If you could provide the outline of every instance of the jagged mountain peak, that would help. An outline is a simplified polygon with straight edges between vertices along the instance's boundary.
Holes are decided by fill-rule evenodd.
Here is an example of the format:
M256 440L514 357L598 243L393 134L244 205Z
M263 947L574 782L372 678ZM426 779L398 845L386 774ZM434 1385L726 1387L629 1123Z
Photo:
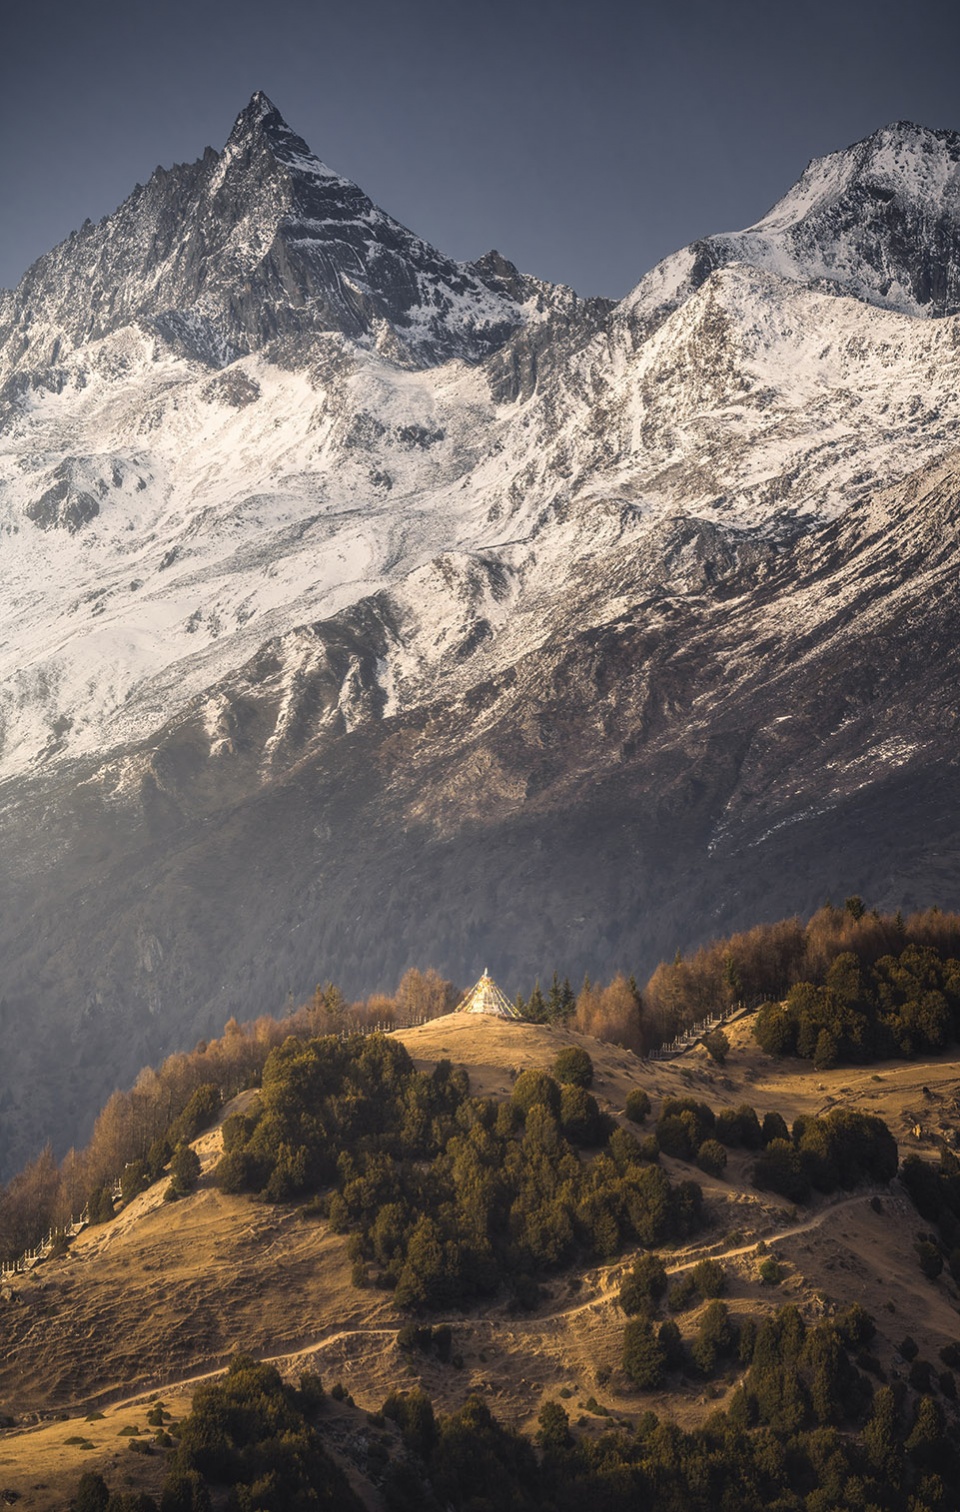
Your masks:
M938 317L960 312L960 134L898 120L848 147L811 161L795 185L758 221L743 231L708 236L671 255L644 277L622 305L628 322L647 332L683 303L719 268L740 261L779 276L913 316Z
M881 205L897 200L905 205L936 202L932 209L940 216L952 204L955 212L960 187L960 135L950 130L935 130L907 121L897 121L882 127L848 147L811 160L798 181L750 231L792 228L850 197L875 196ZM861 202L855 209L866 209Z
M238 115L231 136L248 130L258 124L279 126L281 129L288 130L287 125L276 106L263 90L255 90L248 103Z
M282 363L299 363L316 354L317 338L334 332L407 366L429 366L456 356L475 363L497 349L526 318L509 289L494 287L470 267L450 259L378 208L358 186L326 166L291 128L267 96L258 91L239 115L221 154L208 150L197 162L159 170L98 226L88 224L32 266L19 287L0 304L0 381L15 372L18 384L78 347L135 323L146 324L187 356L217 367L265 347Z
M290 139L295 140L305 154L310 152L304 140L294 133L276 106L263 91L256 91L248 103L238 114L226 143L225 150L245 145L259 137L265 137L274 142L284 143Z
M263 91L257 91L237 117L224 148L221 160L227 164L243 154L254 154L258 147L265 148L280 165L296 173L335 181L360 198L373 209L372 204L357 186L329 167L314 154L305 140L292 129L276 106Z

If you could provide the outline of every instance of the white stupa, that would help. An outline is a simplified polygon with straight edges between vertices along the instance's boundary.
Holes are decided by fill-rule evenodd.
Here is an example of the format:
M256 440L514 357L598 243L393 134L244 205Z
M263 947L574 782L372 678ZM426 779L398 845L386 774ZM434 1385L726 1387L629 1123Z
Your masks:
M482 976L460 1005L458 1012L479 1014L512 1020L521 1020L522 1015L506 998L486 970Z

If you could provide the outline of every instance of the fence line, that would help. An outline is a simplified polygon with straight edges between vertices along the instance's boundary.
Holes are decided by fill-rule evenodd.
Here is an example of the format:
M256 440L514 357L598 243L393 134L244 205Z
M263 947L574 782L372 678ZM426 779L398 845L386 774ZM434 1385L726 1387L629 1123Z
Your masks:
M649 1052L647 1058L651 1060L671 1059L683 1053L701 1040L703 1036L715 1028L721 1027L727 1021L727 1014L720 1013L710 1015L677 1035L672 1041L664 1043Z
M70 1223L63 1227L49 1229L47 1236L40 1240L37 1245L26 1249L17 1260L0 1262L0 1279L24 1273L49 1256L58 1240L67 1240L76 1237L87 1226L88 1220L87 1211L85 1207L79 1218L72 1218Z

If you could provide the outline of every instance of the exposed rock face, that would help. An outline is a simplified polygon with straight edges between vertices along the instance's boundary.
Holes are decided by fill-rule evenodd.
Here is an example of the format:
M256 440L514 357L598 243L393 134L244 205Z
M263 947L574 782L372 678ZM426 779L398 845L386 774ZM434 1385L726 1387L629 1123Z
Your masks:
M208 149L199 162L156 171L115 213L96 226L89 223L33 266L0 315L6 373L14 367L45 368L74 349L139 321L147 321L178 350L216 367L268 346L289 357L307 351L311 335L330 331L372 344L396 360L433 363L457 356L476 361L495 348L523 319L516 299L504 288L494 289L476 272L445 257L374 206L361 190L319 161L260 92L240 114L222 154Z
M756 225L740 233L707 237L667 259L641 281L630 300L634 317L648 325L681 303L718 269L738 261L794 279L821 282L824 288L898 311L922 315L947 315L960 311L960 133L934 130L899 121L847 149L811 162L795 187Z
M40 261L0 304L0 506L5 594L0 607L0 820L8 865L0 878L0 1018L10 1050L0 1070L0 1117L8 1168L49 1132L62 1144L81 1136L104 1096L151 1059L334 977L350 992L391 985L409 963L435 964L463 983L486 962L510 993L541 971L644 972L678 945L857 890L879 904L960 903L955 702L960 412L958 137L899 125L816 164L759 226L676 253L614 309L522 274L497 252L461 266L428 247L314 158L263 96L253 97L222 152L155 176L99 227L87 227Z

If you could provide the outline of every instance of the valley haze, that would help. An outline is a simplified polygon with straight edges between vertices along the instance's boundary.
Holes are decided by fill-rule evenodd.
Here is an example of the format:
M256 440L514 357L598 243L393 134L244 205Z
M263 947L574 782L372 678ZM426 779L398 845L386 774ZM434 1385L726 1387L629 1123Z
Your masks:
M498 250L464 264L428 245L319 160L259 92L239 115L223 151L156 173L103 222L85 224L0 295L0 820L7 863L0 878L0 1132L8 1171L50 1135L59 1149L83 1137L107 1093L171 1050L335 980L350 994L390 985L413 963L471 981L485 963L510 991L547 972L647 971L679 946L854 892L889 908L960 899L957 747L960 304L960 135L900 121L817 161L755 227L705 238L661 262L620 302L586 298L517 270Z

